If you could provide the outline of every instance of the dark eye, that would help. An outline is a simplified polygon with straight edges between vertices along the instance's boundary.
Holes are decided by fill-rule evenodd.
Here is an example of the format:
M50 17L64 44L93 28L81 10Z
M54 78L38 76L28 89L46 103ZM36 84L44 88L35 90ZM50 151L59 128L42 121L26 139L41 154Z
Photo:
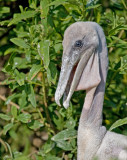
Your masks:
M81 48L83 45L82 41L80 40L79 40L75 42L74 47Z

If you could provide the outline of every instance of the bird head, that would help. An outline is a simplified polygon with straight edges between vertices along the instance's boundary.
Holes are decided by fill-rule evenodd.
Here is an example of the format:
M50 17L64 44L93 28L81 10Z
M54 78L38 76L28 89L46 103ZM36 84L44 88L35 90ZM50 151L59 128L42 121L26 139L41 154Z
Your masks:
M62 64L59 81L58 84L55 95L55 100L58 105L60 105L60 100L63 95L63 105L66 109L69 105L69 103L72 95L74 91L79 90L88 90L91 88L95 87L99 84L101 80L99 70L99 53L98 55L99 39L98 34L95 23L89 22L76 22L67 28L64 34L63 45L63 49Z

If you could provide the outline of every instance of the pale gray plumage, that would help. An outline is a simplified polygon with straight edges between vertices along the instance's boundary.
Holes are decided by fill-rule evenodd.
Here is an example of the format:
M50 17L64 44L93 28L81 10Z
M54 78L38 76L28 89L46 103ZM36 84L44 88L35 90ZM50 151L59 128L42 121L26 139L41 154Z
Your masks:
M75 90L86 90L86 96L79 123L78 134L78 151L77 160L92 160L95 156L100 160L109 160L112 158L116 158L120 160L127 160L127 138L126 136L107 131L105 127L102 124L102 114L105 86L106 79L108 67L108 55L106 42L104 34L102 29L97 23L93 22L76 22L67 28L64 35L63 45L64 51L63 50L62 64L60 76L57 89L55 95L56 104L60 105L60 100L64 93L63 105L66 109L69 105L69 102L72 95Z

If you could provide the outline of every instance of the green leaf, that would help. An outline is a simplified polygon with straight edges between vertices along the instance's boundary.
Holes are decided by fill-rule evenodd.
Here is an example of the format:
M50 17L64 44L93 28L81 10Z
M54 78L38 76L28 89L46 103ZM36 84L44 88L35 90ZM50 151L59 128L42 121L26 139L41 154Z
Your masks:
M27 68L27 59L18 57L15 57L13 61L14 61L13 65L13 69L18 68L18 69L22 69Z
M51 6L54 5L54 8L58 7L60 5L65 4L67 0L57 0L52 2L47 6Z
M29 48L29 44L28 46L25 41L23 39L19 38L13 38L9 40L14 43L16 45L22 48Z
M30 121L31 117L31 115L27 113L23 113L21 114L16 118L23 123L28 123Z
M53 116L53 121L55 124L58 130L63 130L64 124L64 120L62 116L58 114L57 113L57 117L55 116ZM50 107L52 105L48 106ZM51 108L49 108L49 109L50 109Z
M11 21L9 20L3 20L5 21L1 21L0 24L1 26L5 25L9 25L7 24Z
M38 73L41 69L41 65L38 65L34 64L30 70L29 74L28 75L28 80L32 80Z
M108 35L112 36L112 35L116 34L121 30L127 30L127 25L120 25L122 24L119 25L115 27L114 27L110 30ZM116 38L118 38L117 36Z
M97 8L101 6L101 4L97 4L97 5L90 6L85 9L93 9Z
M48 82L51 83L51 81L54 85L56 82L57 74L57 70L55 64L52 62L50 62L49 67L47 70L47 74Z
M32 120L31 122L27 124L29 128L35 130L39 128L44 126L45 125L40 122L36 120Z
M121 61L120 74L127 74L127 55L126 55L122 57L121 56Z
M29 0L29 7L35 9L36 9L37 5L37 1L36 0L32 1L34 0Z
M59 158L53 155L48 155L44 158L47 158L44 160L62 160L62 158Z
M11 117L2 113L0 113L0 118L7 121L11 120Z
M3 134L6 135L7 132L13 127L13 123L8 123L10 124L5 125L3 130Z
M74 138L77 134L76 130L72 129L68 129L64 130L60 132L54 136L52 138L53 141L57 141L66 140Z
M16 68L14 72L15 78L15 79L20 86L24 85L24 82L25 78L26 78L24 73L23 72L19 72Z
M116 128L125 124L127 124L127 116L126 118L120 119L113 124L110 128L109 131L110 131Z
M76 130L72 129L67 129L65 130L60 132L56 135L53 137L52 136L52 140L56 142L57 143L57 147L58 147L66 151L72 150L74 147L73 139L76 138L76 134L77 134Z
M22 38L27 37L31 36L29 34L31 33L27 32L24 32L15 30L16 34L17 32L18 37Z
M55 147L55 143L52 141L47 142L49 141L47 141L43 146L43 154L47 154L48 153Z
M7 55L14 52L21 53L23 51L18 50L20 49L12 48L8 48L4 53L4 55Z
M14 93L14 94L8 97L5 103L7 105L11 102L9 101L13 101L12 100L21 96L21 94L18 94Z
M12 106L11 109L11 113L14 118L17 118L17 108L14 106Z
M6 141L5 144L6 144L10 154L10 155L13 160L13 154L10 146Z
M11 12L10 11L10 8L8 7L0 7L0 14L7 13Z
M29 100L34 107L36 107L36 101L33 87L31 84L29 90L30 88L30 92L28 96Z
M58 147L66 151L69 151L73 149L71 143L68 141L64 141L60 140L62 141L57 141L57 147Z
M20 156L20 157L13 159L16 160L29 160L31 159L27 157L29 156Z
M43 60L45 69L47 69L49 65L50 60L49 57L49 51L50 41L48 40L42 40L38 45L38 51L40 56Z
M17 151L13 151L14 158L18 158L22 156L23 154L22 153Z
M41 12L43 17L46 17L48 13L49 9L48 5L48 1L46 0L41 0L40 3L40 7L42 11L43 12Z
M76 122L71 116L68 121L67 120L65 126L69 129L70 128L74 128L76 126Z
M25 91L23 90L19 100L20 109L24 108L26 106L27 102L26 98L27 96Z
M9 26L13 24L17 24L16 23L21 21L22 20L29 18L36 17L34 16L38 13L35 11L25 11L19 14L15 14L15 16L8 25Z

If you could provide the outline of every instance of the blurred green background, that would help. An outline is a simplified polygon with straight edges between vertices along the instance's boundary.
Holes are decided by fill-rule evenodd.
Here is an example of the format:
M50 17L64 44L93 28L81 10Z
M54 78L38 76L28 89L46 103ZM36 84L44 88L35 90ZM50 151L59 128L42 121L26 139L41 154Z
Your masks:
M56 1L50 0L0 0L0 159L3 160L70 160L76 160L77 148L76 140L78 123L85 95L85 92L75 92L70 103L70 107L66 110L62 107L57 106L54 100L54 96L61 66L62 46L63 35L66 28L71 24L77 21L95 21L101 25L105 33L109 52L109 70L107 80L103 114L103 123L107 128L114 129L115 132L127 135L127 62L127 0L54 0Z

